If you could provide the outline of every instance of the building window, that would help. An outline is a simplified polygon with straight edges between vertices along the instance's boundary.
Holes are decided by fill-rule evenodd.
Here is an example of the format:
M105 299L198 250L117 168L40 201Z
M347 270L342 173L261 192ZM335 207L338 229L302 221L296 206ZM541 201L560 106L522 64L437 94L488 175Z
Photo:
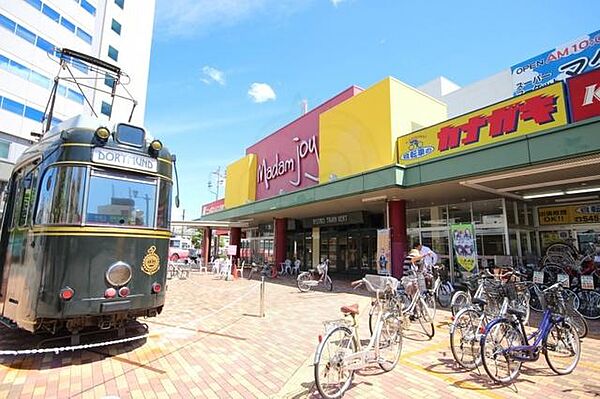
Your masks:
M122 9L124 9L124 1L126 0L115 0L115 4L117 5Z
M42 2L39 0L24 0L39 11L42 7Z
M42 38L38 36L37 38L36 45L39 48L51 54L54 52L54 45Z
M32 44L35 44L36 40L36 35L30 31L23 27L19 25L17 25L16 32L17 35L26 40Z
M34 83L38 85L47 89L50 87L51 82L49 78L32 70L29 77L29 80Z
M3 99L2 105L2 109L9 111L22 116L23 114L24 109L24 105L18 102L9 99L5 97Z
M118 50L113 47L109 45L108 54L109 57L115 61L118 61L118 54L119 54Z
M121 28L122 28L121 24L114 19L112 19L112 22L111 27L113 31L120 35L121 33Z
M110 117L111 115L112 109L112 105L103 101L102 102L101 109L101 113L105 115Z
M67 98L79 103L82 104L84 103L84 97L82 94L71 89L68 89L67 94Z
M92 15L96 16L96 8L86 0L81 0L81 7L85 10Z
M33 120L37 122L41 122L43 118L44 114L44 113L36 109L27 106L26 108L25 106L25 112L24 116L29 119Z
M43 4L42 11L43 14L47 16L54 21L58 23L60 20L60 14L46 4Z
M76 31L76 26L68 20L63 16L62 18L61 16L61 25L69 30L73 33L77 32Z
M1 14L0 15L0 26L3 27L12 32L14 32L16 27L16 23L10 19Z
M110 87L112 90L113 84L114 86L115 79L114 77L106 73L104 82L106 86Z
M10 147L10 142L2 140L0 140L0 158L8 159Z
M89 44L93 43L92 42L92 36L87 33L80 28L77 28L77 33L76 31L77 36Z

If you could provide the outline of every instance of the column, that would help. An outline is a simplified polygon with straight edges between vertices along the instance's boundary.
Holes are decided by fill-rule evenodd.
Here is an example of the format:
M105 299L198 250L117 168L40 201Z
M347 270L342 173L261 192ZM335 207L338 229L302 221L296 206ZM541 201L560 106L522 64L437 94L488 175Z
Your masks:
M210 227L204 227L203 229L202 252L203 259L203 263L206 267L207 266L210 260L211 254L212 231Z
M274 235L274 242L275 246L274 250L275 254L275 270L279 270L280 264L285 261L287 245L286 241L287 219L285 218L275 218Z
M241 228L237 227L232 227L231 229L230 227L229 238L229 244L232 245L236 245L237 247L236 253L235 255L235 259L239 258L240 251L241 237Z
M406 256L408 243L406 227L406 200L388 201L389 228L391 229L391 241L392 263L392 275L397 278L402 277L403 271L403 263Z

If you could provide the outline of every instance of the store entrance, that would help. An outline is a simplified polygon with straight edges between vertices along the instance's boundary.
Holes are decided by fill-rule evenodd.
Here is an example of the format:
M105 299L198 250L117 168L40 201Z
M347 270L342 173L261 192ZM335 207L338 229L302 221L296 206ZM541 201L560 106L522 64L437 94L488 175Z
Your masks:
M362 275L368 273L375 273L376 239L376 229L351 229L338 231L323 229L320 234L320 260L329 259L331 272L340 272L353 275Z

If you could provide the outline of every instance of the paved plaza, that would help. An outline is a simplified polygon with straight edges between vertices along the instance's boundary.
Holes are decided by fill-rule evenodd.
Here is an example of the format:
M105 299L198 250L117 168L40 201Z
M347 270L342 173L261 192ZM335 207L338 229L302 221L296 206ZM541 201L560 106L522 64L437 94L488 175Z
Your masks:
M166 308L159 317L142 321L148 323L150 335L146 340L75 352L20 357L0 356L0 398L101 398L105 397L134 398L196 397L203 398L319 398L314 387L312 362L319 335L323 330L322 321L339 318L340 305L356 303L360 304L362 328L367 339L367 312L370 299L366 291L353 291L347 282L334 281L334 293L319 291L300 294L291 278L268 280L266 287L266 318L259 317L259 281L253 280L221 281L212 276L193 273L189 280L169 280ZM517 382L509 386L496 386L477 371L467 372L455 368L448 344L449 312L438 310L436 317L436 336L429 341L416 323L406 334L400 363L393 371L383 374L379 368L370 368L358 373L345 398L474 398L483 397L498 398L537 397L566 399L571 398L600 397L600 323L591 323L592 333L583 340L581 361L573 374L559 377L552 373L543 360L525 366ZM0 349L33 346L38 339L26 333L0 327Z

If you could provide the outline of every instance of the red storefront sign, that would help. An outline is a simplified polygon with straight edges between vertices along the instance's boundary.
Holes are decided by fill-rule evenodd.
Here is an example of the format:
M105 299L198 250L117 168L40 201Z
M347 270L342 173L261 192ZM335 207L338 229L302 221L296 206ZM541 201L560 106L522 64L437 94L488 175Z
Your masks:
M571 121L574 122L591 118L596 116L600 116L600 68L587 73L573 77L567 80L570 104L571 116Z
M318 184L319 170L319 115L327 110L361 92L362 90L353 86L334 97L262 140L248 148L245 154L256 154L258 163L256 189L256 200L261 200Z
M203 216L220 211L225 209L224 206L224 199L220 199L210 203L204 204L202 207L202 216Z

